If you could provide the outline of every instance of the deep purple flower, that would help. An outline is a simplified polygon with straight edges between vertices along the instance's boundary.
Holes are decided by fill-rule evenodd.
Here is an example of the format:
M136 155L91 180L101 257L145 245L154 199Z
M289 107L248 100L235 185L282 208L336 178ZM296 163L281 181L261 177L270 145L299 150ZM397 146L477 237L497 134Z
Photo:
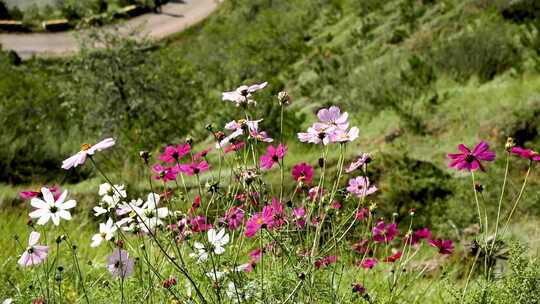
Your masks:
M481 141L472 151L463 144L458 145L458 149L463 153L458 153L448 154L447 157L452 160L448 165L449 168L455 167L458 171L465 170L470 171L474 171L478 169L485 171L480 161L493 161L495 158L495 152L489 150L489 146L487 142Z

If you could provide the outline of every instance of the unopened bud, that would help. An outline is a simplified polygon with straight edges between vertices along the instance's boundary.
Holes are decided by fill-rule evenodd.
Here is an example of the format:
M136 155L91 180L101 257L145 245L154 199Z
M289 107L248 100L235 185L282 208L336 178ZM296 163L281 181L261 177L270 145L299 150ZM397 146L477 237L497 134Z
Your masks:
M507 140L506 145L505 143L505 148L508 152L509 151L516 145L514 139L512 137L508 137Z
M283 91L278 93L278 100L281 106L286 105L287 105L291 104L292 100L290 96L287 91Z
M476 183L475 183L474 187L476 192L481 193L483 192L484 188L482 184Z
M140 158L146 163L144 164L148 164L148 161L150 157L151 153L147 151L143 150L144 151L140 151L139 154Z
M213 127L212 124L208 124L205 126L206 130L209 130L207 131L211 132L213 131Z
M186 143L190 145L190 147L193 143L193 138L190 136L189 135L186 139Z

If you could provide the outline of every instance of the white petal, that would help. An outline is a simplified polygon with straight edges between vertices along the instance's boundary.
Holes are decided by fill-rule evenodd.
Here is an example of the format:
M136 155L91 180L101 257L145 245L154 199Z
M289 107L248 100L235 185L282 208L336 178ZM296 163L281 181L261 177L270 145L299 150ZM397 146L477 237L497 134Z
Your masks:
M70 212L65 210L59 210L57 213L58 217L61 218L65 219L66 220L71 220L72 218Z
M48 212L44 214L38 219L37 224L39 225L43 225L47 223L51 217L51 213Z
M64 210L70 209L76 206L76 201L74 200L69 200L67 201L58 207L61 209Z
M96 234L92 236L92 242L90 246L93 247L98 247L101 243L103 239L100 234Z
M224 253L225 249L223 247L217 246L214 249L214 253L218 255L220 255Z
M44 201L38 198L32 198L31 201L31 206L40 209L49 209L51 206Z
M44 216L46 214L50 213L50 210L48 209L38 209L34 211L29 213L29 217L32 218L38 218Z
M33 246L37 244L39 240L40 236L40 233L36 231L32 231L30 234L28 244L30 245L28 246Z
M51 192L48 188L44 187L42 187L41 190L42 194L45 201L49 206L53 206L55 202L55 200Z
M58 226L60 222L60 218L58 214L50 214L50 216L52 220L54 225L57 226Z

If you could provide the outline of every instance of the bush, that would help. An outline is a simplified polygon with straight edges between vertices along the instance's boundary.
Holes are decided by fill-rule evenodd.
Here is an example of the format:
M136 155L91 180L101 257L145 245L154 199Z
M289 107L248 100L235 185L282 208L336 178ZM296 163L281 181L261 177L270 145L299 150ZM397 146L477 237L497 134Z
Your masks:
M462 33L456 37L447 41L443 41L439 48L434 51L432 55L433 62L436 68L449 75L458 81L466 81L471 77L475 75L483 82L493 79L497 75L519 64L521 59L519 50L514 44L511 31L503 25L499 24L490 24L481 26L471 31L467 31Z

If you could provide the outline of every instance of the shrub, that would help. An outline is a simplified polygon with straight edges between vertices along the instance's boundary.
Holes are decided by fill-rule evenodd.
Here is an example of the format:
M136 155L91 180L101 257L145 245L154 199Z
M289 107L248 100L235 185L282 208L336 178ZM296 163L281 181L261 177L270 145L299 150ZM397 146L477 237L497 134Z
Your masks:
M443 41L437 49L435 49L432 55L433 62L436 68L449 75L458 81L466 81L473 76L477 76L479 80L484 82L492 79L497 75L519 64L520 60L520 53L513 41L511 30L500 24L489 24L480 26L471 31L466 31L447 41Z

